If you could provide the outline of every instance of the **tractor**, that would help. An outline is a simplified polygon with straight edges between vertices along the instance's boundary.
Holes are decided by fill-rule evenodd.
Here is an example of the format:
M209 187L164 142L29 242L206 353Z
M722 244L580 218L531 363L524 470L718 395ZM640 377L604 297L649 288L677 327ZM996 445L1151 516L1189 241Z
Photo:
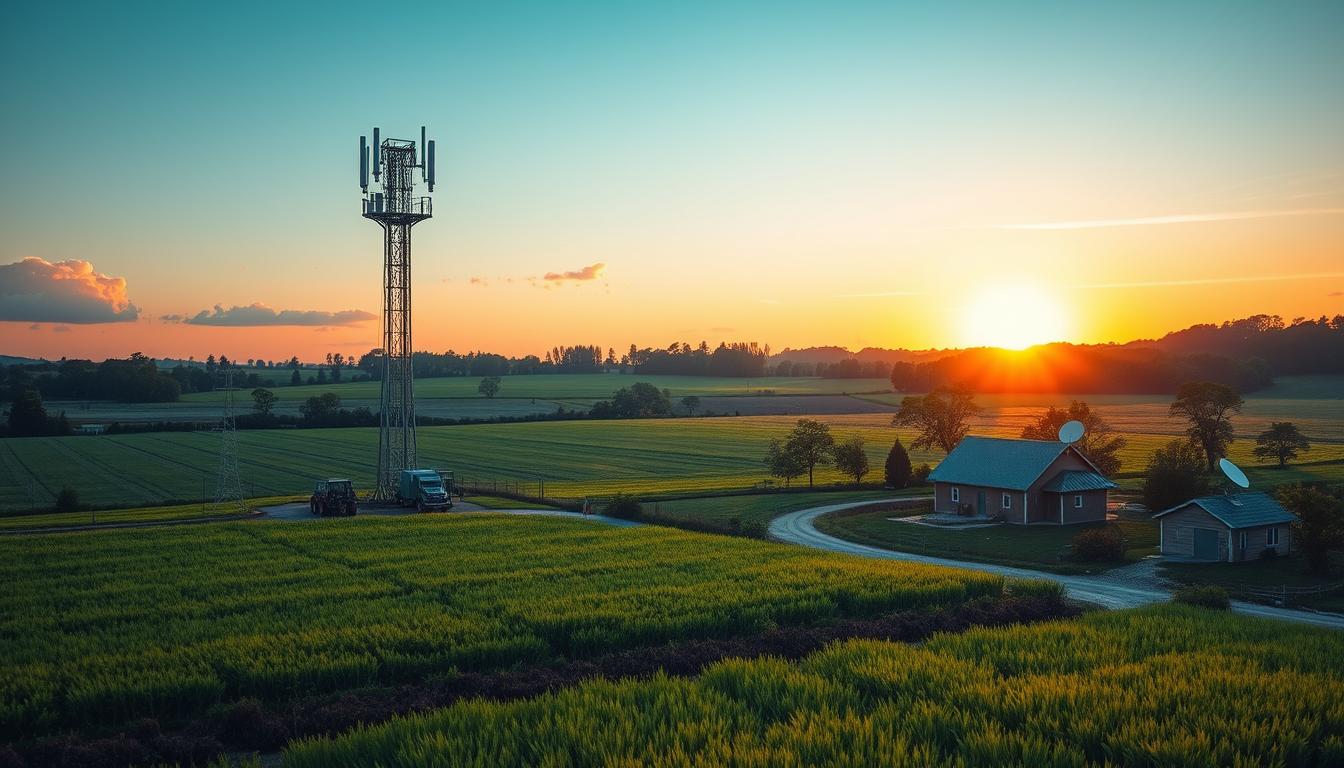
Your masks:
M310 507L312 514L325 517L332 516L354 516L357 511L357 499L350 479L328 479L316 481L314 492L310 499Z

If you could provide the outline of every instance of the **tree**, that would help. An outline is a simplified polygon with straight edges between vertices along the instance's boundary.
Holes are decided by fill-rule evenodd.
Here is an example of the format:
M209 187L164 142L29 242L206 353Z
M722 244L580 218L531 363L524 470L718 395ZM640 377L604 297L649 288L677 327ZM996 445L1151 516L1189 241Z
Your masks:
M488 376L483 378L478 385L478 392L484 395L487 399L491 399L500 391L502 378L498 376Z
M11 432L16 436L37 436L47 434L49 427L49 420L39 392L33 389L27 389L19 393L11 403L8 421Z
M1148 465L1142 492L1144 502L1151 514L1170 508L1209 492L1209 484L1204 465L1204 457L1199 446L1190 441L1172 440L1154 453Z
M254 401L254 410L263 417L270 417L277 398L274 393L267 389L263 388L257 388L251 391L251 396Z
M1329 573L1330 551L1344 547L1344 506L1339 499L1313 487L1301 484L1279 489L1277 495L1286 508L1299 519L1294 525L1294 544L1306 557L1309 571L1314 574L1325 575Z
M638 382L630 386L621 388L614 393L611 401L599 401L592 406L589 413L595 418L644 418L671 415L671 403L666 390L661 390L649 383Z
M319 366L317 372L317 384L323 384L327 382L327 377L326 368Z
M1225 456L1227 445L1234 440L1230 417L1241 410L1243 403L1241 396L1228 386L1211 382L1188 382L1179 386L1176 399L1169 408L1169 415L1183 417L1190 423L1186 433L1203 451L1208 471L1213 473L1218 459Z
M55 502L55 511L60 512L78 512L80 505L77 492L69 486L65 486L61 490L58 495Z
M813 486L815 466L828 463L834 452L835 442L829 431L829 426L813 419L799 419L794 428L785 439L786 451L797 456L806 468L809 479L809 487Z
M793 478L800 476L807 471L806 465L799 454L791 450L786 442L778 439L771 439L767 453L765 463L771 475L784 480L787 487Z
M1295 459L1302 453L1310 451L1310 443L1293 422L1273 422L1270 429L1260 434L1257 438L1253 454L1261 460L1277 459L1279 468L1285 467L1288 461Z
M902 399L899 411L892 419L893 426L912 426L919 431L911 446L917 449L926 449L936 446L949 453L969 431L967 420L982 410L974 403L973 394L963 388L943 385L936 388L924 396L908 396Z
M335 416L340 407L341 402L339 396L334 393L328 392L321 395L307 398L304 404L298 408L305 419L316 422L320 422Z
M298 386L302 384L302 378L299 369L294 369L291 376L290 383L291 386Z
M1127 440L1115 434L1110 424L1084 401L1073 400L1067 410L1051 407L1034 422L1023 429L1021 437L1027 439L1056 441L1062 424L1075 420L1082 423L1085 430L1084 435L1075 445L1104 475L1112 475L1119 471L1121 464L1118 454L1127 444Z
M856 436L835 445L833 450L836 467L843 473L853 476L856 483L862 483L862 477L870 471L869 463L865 448L865 440L860 436Z
M913 471L909 455L898 437L888 454L884 467L885 483L888 487L900 489L910 486Z
M699 409L701 402L698 396L690 395L682 398L680 402L681 405L688 415L692 415Z

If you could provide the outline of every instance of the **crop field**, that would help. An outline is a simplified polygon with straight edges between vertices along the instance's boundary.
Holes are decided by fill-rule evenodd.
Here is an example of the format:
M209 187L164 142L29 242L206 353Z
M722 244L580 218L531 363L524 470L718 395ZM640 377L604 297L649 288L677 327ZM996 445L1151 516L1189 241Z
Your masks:
M710 536L656 527L618 529L570 520L475 514L424 518L331 520L309 525L256 521L199 526L4 537L0 542L0 739L30 737L69 727L84 729L145 717L182 718L248 695L272 703L300 695L395 683L458 670L489 670L688 639L752 634L767 628L903 610L955 606L977 597L1002 595L1005 582L998 576L911 564L870 561L737 538Z
M455 472L458 480L544 482L546 495L554 497L604 496L620 490L645 494L747 488L769 481L763 461L769 439L785 435L797 419L794 415L726 418L553 422L422 428L418 433L421 464ZM102 506L138 506L199 500L213 492L220 436L208 432L0 439L0 509L16 510L49 507L64 485L76 489L83 503ZM242 478L255 496L275 496L309 492L314 477L349 476L364 490L372 480L378 430L370 428L310 430L252 430L238 433ZM821 415L838 439L861 434L868 442L869 459L876 479L892 440L899 434L908 444L911 434L891 427L887 414ZM1344 477L1344 463L1294 466L1288 470L1252 469L1252 480L1258 484ZM1173 437L1169 434L1128 433L1130 443L1122 455L1125 471L1141 471L1152 451ZM1308 456L1311 462L1344 460L1344 442L1318 442ZM1299 418L1307 435L1338 434L1342 423L1325 418ZM1232 445L1231 458L1253 468L1252 441L1239 440ZM978 434L1016 435L1013 425L995 424L976 429ZM833 483L847 479L830 467L818 469L816 482ZM914 451L911 459L936 465L940 452Z
M834 766L1022 765L1037 766L1168 765L1255 765L1322 766L1344 764L1344 634L1171 605L1060 622L941 635L920 646L859 640L838 644L797 663L768 659L724 661L692 679L661 677L647 681L593 682L521 702L468 701L438 711L392 721L333 739L302 742L284 752L285 766L531 766L535 765Z

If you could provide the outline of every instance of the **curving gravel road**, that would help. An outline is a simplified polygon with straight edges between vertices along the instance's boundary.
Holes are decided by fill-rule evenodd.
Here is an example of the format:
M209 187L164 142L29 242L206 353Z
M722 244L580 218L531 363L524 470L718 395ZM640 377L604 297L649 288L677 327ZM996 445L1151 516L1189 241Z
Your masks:
M786 513L774 519L769 526L769 537L777 541L866 557L915 562L994 573L1007 577L1050 580L1062 584L1070 597L1112 608L1130 608L1169 600L1172 593L1153 578L1110 574L1091 576L1058 574L1021 568L949 559L896 551L847 541L817 530L813 523L819 516L843 509L886 501L910 501L909 497L885 500L872 500L823 506ZM1344 615L1278 608L1234 600L1232 609L1238 613L1278 619L1344 630Z

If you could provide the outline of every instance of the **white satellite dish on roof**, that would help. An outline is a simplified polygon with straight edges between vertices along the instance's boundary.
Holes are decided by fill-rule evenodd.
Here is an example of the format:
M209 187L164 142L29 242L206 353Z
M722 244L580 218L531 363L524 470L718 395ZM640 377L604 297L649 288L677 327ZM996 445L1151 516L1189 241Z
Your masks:
M1070 420L1061 426L1058 433L1059 440L1064 443L1071 444L1076 442L1083 437L1085 430L1083 423L1077 420Z
M1219 468L1230 481L1241 488L1249 488L1250 484L1249 480L1245 473L1236 465L1225 457L1219 460Z

